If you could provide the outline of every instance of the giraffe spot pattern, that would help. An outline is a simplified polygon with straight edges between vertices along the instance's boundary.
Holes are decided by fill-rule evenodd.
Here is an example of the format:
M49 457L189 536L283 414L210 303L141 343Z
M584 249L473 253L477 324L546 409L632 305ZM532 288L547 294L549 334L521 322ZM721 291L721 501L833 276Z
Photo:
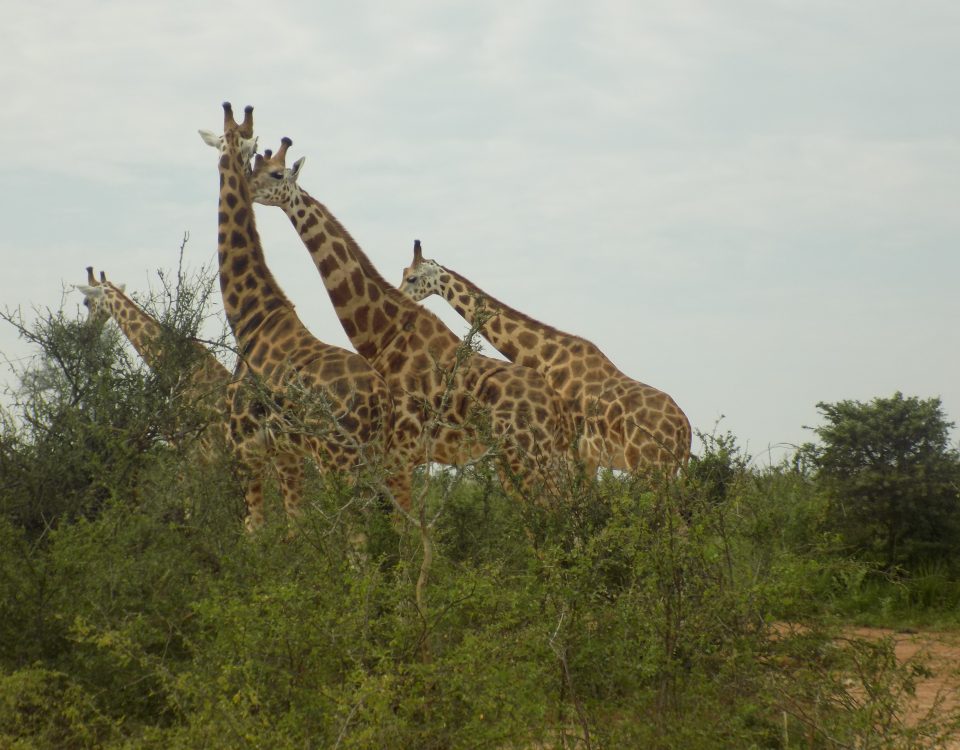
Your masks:
M261 380L273 396L266 400L245 398L246 386L236 386L231 393L230 433L234 434L237 451L248 459L248 523L262 517L262 498L256 469L269 455L283 473L284 495L288 511L296 509L301 492L294 487L303 470L295 456L310 454L323 466L349 469L359 458L355 451L321 436L337 431L353 434L353 445L374 441L384 447L389 439L382 427L392 420L392 400L382 381L360 356L318 342L305 330L282 292L277 288L262 258L245 178L239 178L241 163L226 156L238 151L236 139L229 129L224 138L228 146L220 161L221 200L218 215L218 257L224 302L241 347L240 378ZM291 416L299 404L282 395L289 385L324 394L336 426L305 432ZM404 479L398 483L402 503Z

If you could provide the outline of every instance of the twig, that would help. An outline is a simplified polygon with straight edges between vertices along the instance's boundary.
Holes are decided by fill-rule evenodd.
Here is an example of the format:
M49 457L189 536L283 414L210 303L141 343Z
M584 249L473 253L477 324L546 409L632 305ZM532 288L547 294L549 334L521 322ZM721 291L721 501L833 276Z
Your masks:
M566 612L562 610L555 630L548 642L558 659L562 668L565 682L570 693L584 736L584 740L587 750L592 750L592 745L590 737L589 725L584 707L575 690L566 655L566 650L556 643Z
M350 722L356 712L362 704L362 697L354 704L342 725L335 744L331 750L337 750L340 746Z

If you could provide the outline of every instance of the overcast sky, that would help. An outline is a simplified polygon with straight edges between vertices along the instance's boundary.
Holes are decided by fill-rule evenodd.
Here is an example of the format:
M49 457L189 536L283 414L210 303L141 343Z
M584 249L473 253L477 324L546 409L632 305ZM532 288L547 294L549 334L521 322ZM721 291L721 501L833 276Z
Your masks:
M174 270L182 236L189 231L186 260L191 267L213 266L216 251L217 157L195 131L222 128L221 101L253 105L261 148L276 148L282 135L294 139L291 157L307 156L300 183L338 216L389 280L397 282L418 237L427 256L458 270L491 294L546 323L593 340L626 374L670 392L700 430L731 430L754 455L812 438L803 426L819 423L815 402L904 394L942 398L947 417L960 422L960 353L957 346L960 213L960 5L954 0L726 0L591 0L590 4L539 0L349 2L137 2L36 0L9 8L0 27L0 132L9 151L1 165L0 304L8 308L59 307L64 287L81 282L90 263L136 292L156 283L156 269ZM269 265L312 333L330 343L349 346L309 257L279 208L259 207L256 215ZM32 353L9 326L0 322L0 352L16 361ZM435 298L429 306L453 325L458 317ZM79 312L80 294L72 292L65 303Z

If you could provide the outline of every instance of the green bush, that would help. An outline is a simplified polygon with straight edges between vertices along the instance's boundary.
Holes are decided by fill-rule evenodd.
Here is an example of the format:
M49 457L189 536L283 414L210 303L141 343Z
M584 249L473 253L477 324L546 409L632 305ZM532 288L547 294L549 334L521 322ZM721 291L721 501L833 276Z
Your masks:
M954 556L960 542L960 455L949 443L949 431L954 425L946 420L939 398L922 400L896 393L891 398L877 398L869 403L850 401L817 404L826 421L815 430L822 444L805 448L831 496L831 523L843 536L850 548L892 573L897 567L908 568L921 562Z
M17 498L25 485L5 486L0 524L0 745L16 747L284 747L389 748L867 747L937 746L954 727L947 715L910 729L897 722L897 709L920 673L893 661L891 643L867 644L828 626L836 616L878 611L878 597L891 613L955 607L958 595L950 564L930 564L881 583L876 566L844 555L844 538L830 525L831 492L799 464L755 469L728 436L711 444L687 474L672 480L604 473L594 482L571 482L560 495L536 504L519 502L503 494L486 465L417 476L431 527L424 531L375 504L368 490L309 473L305 513L291 537L281 514L252 538L242 531L243 506L229 463L196 465L158 440L129 454L135 471L112 473L113 442L98 452L74 445L64 460L79 468L61 498L39 498L43 515L25 514ZM36 438L61 409L38 414L37 431L4 442L4 459L28 477L50 470L50 455L33 449ZM136 414L118 434L152 422L138 404L146 378L113 389L118 414ZM104 428L85 407L74 411L81 433ZM62 405L56 386L43 401ZM266 500L279 510L280 500L272 488Z
M10 674L0 674L0 744L11 749L40 747L59 748L98 748L119 737L119 720L111 720L99 711L86 688L73 680L66 674L37 667L19 670Z

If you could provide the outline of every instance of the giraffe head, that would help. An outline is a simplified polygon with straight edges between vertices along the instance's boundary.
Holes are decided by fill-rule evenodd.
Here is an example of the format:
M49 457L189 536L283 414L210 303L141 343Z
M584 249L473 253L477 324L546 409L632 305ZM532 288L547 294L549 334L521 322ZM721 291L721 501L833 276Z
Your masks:
M105 274L101 271L99 281L94 277L93 266L86 267L87 275L87 285L74 285L84 296L83 303L87 310L88 321L101 323L111 316L105 302L106 291L108 286L121 293L125 291L125 285L114 285L106 280Z
M249 178L249 185L253 202L265 205L283 205L289 201L290 195L294 190L298 176L305 160L305 156L296 160L290 168L286 167L285 160L287 152L292 143L291 138L285 137L281 139L281 145L275 154L269 149L255 157L253 170Z
M248 105L245 109L243 122L238 124L234 118L231 104L227 101L222 104L224 111L224 125L223 134L218 136L211 131L202 129L198 131L203 141L223 154L225 153L229 142L236 141L244 164L248 165L250 159L256 151L257 140L253 133L253 107Z
M423 258L420 241L415 239L413 264L403 270L403 276L399 289L406 295L415 301L420 301L433 294L442 294L440 280L441 275L445 269L433 260Z

